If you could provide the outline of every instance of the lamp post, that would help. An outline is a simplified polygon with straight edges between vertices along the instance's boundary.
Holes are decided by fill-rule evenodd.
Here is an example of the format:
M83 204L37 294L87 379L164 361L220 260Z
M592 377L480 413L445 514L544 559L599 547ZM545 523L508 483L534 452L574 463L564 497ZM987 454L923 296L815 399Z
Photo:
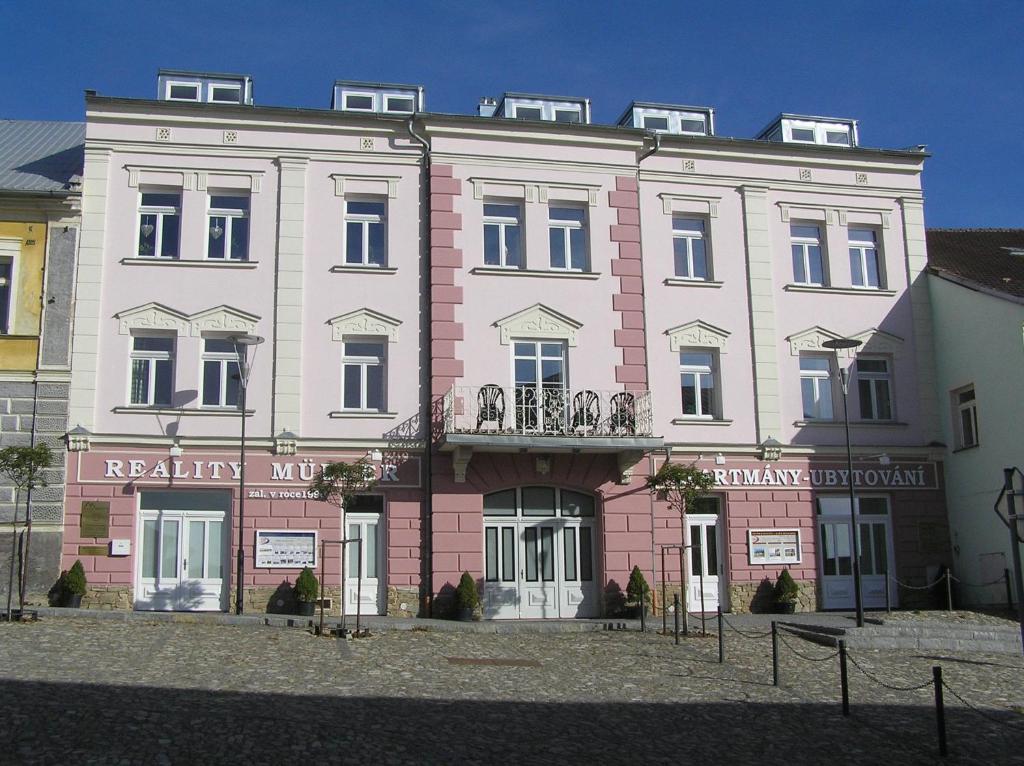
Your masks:
M229 338L234 344L238 361L238 376L240 388L240 413L241 417L238 527L239 531L236 570L236 596L235 613L239 615L243 613L244 544L245 461L247 387L250 370L248 363L248 347L258 345L264 342L264 337L249 334L245 334Z
M864 621L860 568L859 534L855 504L855 493L848 399L849 369L839 367L839 349L854 349L862 345L861 341L845 338L838 338L822 342L823 347L833 350L840 377L843 401L850 501L850 510L854 581L856 620L857 627L863 627Z

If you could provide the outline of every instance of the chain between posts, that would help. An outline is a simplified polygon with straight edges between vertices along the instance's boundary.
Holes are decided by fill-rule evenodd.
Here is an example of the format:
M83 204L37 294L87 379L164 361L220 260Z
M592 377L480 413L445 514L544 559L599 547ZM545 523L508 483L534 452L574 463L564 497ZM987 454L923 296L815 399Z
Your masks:
M794 654L804 660L814 662L821 662L833 659L840 655L838 650L824 657L814 657L804 654L793 647L793 645L785 638L783 634L786 630L785 626L780 625L779 637L784 645Z
M964 705L979 715L995 723L1020 731L1024 730L1024 725L1020 725L1014 721L1002 720L992 715L985 712L970 702L958 693L944 679L941 684L948 691L959 701Z
M883 687L892 691L909 692L921 690L933 685L933 680L929 680L921 684L905 687L888 684L880 680L862 666L855 658L851 652L847 650L846 655L849 661L864 675L870 680Z
M754 639L765 638L772 635L771 631L759 632L746 632L733 625L723 614L722 618L725 625L735 632L744 637Z

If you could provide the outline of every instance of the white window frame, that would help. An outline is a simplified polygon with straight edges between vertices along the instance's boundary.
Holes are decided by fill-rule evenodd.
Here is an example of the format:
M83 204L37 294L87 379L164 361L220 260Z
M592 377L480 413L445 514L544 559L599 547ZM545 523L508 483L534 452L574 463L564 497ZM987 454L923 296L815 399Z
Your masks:
M242 380L239 381L239 401L233 404L226 401L227 387L227 382L230 376L230 364L234 363L240 374L241 366L238 351L233 352L211 352L206 350L206 340L230 340L228 336L212 335L203 335L201 348L200 373L201 377L199 395L200 406L207 409L238 409L241 405L241 390ZM219 387L218 404L207 404L202 401L205 389L206 363L209 361L219 362Z
M131 347L129 355L127 400L128 406L141 408L162 406L167 407L173 406L173 391L176 368L175 359L177 348L177 340L176 336L158 333L140 333L131 335ZM155 403L156 375L156 361L169 361L172 387L172 401L165 403ZM149 362L148 369L147 394L145 402L132 402L132 389L134 361L145 360ZM134 347L136 338L169 338L172 342L172 350L168 352L149 350L136 350Z
M682 419L707 420L717 420L720 398L719 358L715 349L706 347L688 347L680 349L678 357L679 364L680 404ZM682 412L682 377L687 374L695 375L695 399L696 413L688 413ZM701 382L703 378L711 378L711 412L704 412L700 394L702 390ZM682 360L683 355L692 353L709 354L711 362L709 366L684 364Z
M178 189L169 190L157 189L149 189L139 191L138 207L134 245L134 257L172 260L180 258L181 252L181 224L182 190ZM178 217L178 251L173 255L164 256L160 254L162 247L163 222L166 215L174 215ZM143 215L155 215L157 220L155 227L154 250L153 255L145 255L139 252L139 247L142 223L141 219ZM178 198L178 206L145 206L142 201L144 194L176 194Z
M801 400L801 418L807 420L831 421L835 419L835 401L832 370L833 360L828 356L816 354L801 354L799 358L800 367L799 369ZM811 380L814 394L814 409L817 414L808 416L806 412L807 407L803 399L803 380ZM826 371L807 369L802 368L804 359L824 359L829 367ZM829 394L828 400L830 412L827 416L821 413L822 390L827 390Z
M511 200L485 200L483 205L503 205L517 208L517 216L513 218L505 216L483 215L483 225L484 241L482 251L485 266L495 268L521 269L525 267L525 245L523 221L523 206L519 201ZM499 233L499 264L486 263L486 230L488 226L497 226ZM520 264L508 264L508 250L506 231L511 227L519 228L520 240Z
M413 114L416 110L416 96L410 94L392 93L386 93L382 95L382 112L392 114ZM394 98L408 100L411 104L411 108L407 109L394 109L390 107L389 100Z
M381 336L350 336L346 335L342 342L340 408L341 412L386 412L388 400L388 338ZM345 407L346 369L348 365L355 365L359 367L359 379L360 407ZM380 367L382 389L380 393L381 403L379 409L367 406L368 392L368 371L369 367ZM347 351L349 343L362 343L380 345L382 354L378 357L349 355Z
M666 114L645 114L640 115L641 128L658 132L668 133L671 132L672 121L670 115ZM648 119L665 120L665 127L652 127L647 124Z
M238 190L222 190L215 193L209 191L207 200L206 259L218 262L240 261L244 262L249 260L249 247L251 243L251 223L246 245L246 251L238 257L232 252L231 245L232 230L235 219L249 219L249 214L251 207L251 194ZM211 222L214 217L225 217L225 226L221 235L225 245L223 258L210 257L209 241ZM212 201L214 196L243 197L249 201L248 209L244 210L237 208L212 208Z
M377 111L377 94L372 91L346 91L342 91L342 106L343 110L370 113ZM357 97L369 97L371 100L371 106L367 108L349 106L348 102L349 98L354 96Z
M885 275L879 240L880 238L877 230L867 226L850 226L848 230L848 247L851 258L851 283L853 287L868 290L880 290L885 288ZM873 251L878 279L878 285L867 284L868 268L868 251ZM853 231L872 231L874 235L874 241L853 238ZM856 281L852 261L854 257L858 258L862 280L860 284Z
M242 88L240 84L224 83L214 83L212 82L207 84L207 102L217 104L240 104L242 97ZM227 89L232 91L236 94L234 99L230 101L223 100L214 98L214 88Z
M7 301L7 327L5 332L0 325L0 335L10 335L15 334L16 322L18 311L17 289L20 269L20 259L22 243L21 239L7 238L0 238L0 261L11 262L11 272Z
M685 135L708 135L708 119L706 115L698 113L690 113L684 112L678 114L680 134ZM698 131L688 130L684 125L684 121L697 121L701 122L701 129Z
M862 410L860 414L861 420L887 422L895 420L896 415L893 379L892 360L886 357L874 356L856 356L855 367L857 382L857 394L858 404L861 400L861 382L867 382L870 395L871 410L866 413ZM879 389L883 383L888 399L890 417L886 418L879 417ZM876 362L883 362L887 370L883 373L871 371L861 371L859 363L863 361Z
M688 214L673 214L672 219L673 255L673 272L675 278L698 282L711 281L712 275L710 245L708 234L709 222L707 218L698 215ZM694 265L693 242L698 240L702 241L704 245L704 254L706 277L694 276ZM675 258L675 245L677 240L683 240L686 244L686 262L688 274L679 274L676 269ZM684 220L699 221L703 228L702 232L676 228L675 224L676 220Z
M976 447L980 444L978 429L976 389L974 383L951 392L955 416L954 429L956 433L958 449L966 449ZM964 415L969 416L972 432L972 439L968 441L964 428ZM971 395L969 400L962 401L962 397L967 394Z
M540 104L514 103L512 106L512 119L529 119L544 120L545 118L544 104ZM541 114L537 117L527 117L519 118L519 109L524 109L537 110Z
M342 265L354 267L379 268L388 267L388 207L386 198L366 196L345 197L344 204L343 238L342 249ZM370 224L381 224L384 232L384 250L381 264L370 262ZM348 248L349 226L350 222L360 224L361 236L361 260L357 262L348 262ZM380 215L361 213L349 213L349 206L350 202L360 202L382 204L384 212Z
M564 124L577 124L582 123L582 111L580 107L575 107L555 106L552 111L552 120L556 122L560 122ZM575 115L577 119L575 121L571 120L558 120L559 113L570 113Z
M551 203L548 208L549 214L548 226L549 230L549 267L556 271L585 272L589 271L589 240L587 229L587 211L586 207L564 203ZM557 230L561 233L565 257L565 266L555 266L552 262L552 254L550 250L550 235ZM583 264L578 268L572 265L574 259L571 242L571 234L572 230L581 230L584 236L582 258ZM580 222L569 220L551 218L550 212L555 209L579 211L583 212L583 221Z
M165 100L192 103L202 103L202 86L201 82L169 80L165 82ZM171 89L175 86L185 86L195 88L196 98L180 98L171 96Z
M823 287L829 285L829 279L826 250L823 241L821 223L816 221L792 222L790 230L790 251L792 256L792 247L797 246L801 248L804 273L804 281L798 280L795 269L793 275L794 284ZM817 246L822 277L822 282L811 282L811 261L810 248ZM794 226L816 227L818 231L818 236L814 238L794 235L793 230Z

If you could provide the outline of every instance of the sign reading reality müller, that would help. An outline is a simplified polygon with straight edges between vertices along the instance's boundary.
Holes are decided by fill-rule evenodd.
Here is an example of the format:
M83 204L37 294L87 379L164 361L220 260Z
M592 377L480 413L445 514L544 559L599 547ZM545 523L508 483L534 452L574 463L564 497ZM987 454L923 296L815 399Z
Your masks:
M750 564L791 564L800 563L801 559L800 530L796 529L748 529L748 558Z
M274 530L256 530L255 568L296 568L316 566L316 531Z

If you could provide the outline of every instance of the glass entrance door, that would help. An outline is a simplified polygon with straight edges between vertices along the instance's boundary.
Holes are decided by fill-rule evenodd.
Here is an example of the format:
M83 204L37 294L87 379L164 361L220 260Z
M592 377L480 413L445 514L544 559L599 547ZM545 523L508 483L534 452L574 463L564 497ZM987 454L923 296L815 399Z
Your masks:
M223 514L169 511L157 513L143 512L141 519L141 554L139 585L136 598L136 609L172 611L217 611L223 609L225 547Z
M820 566L822 582L822 606L827 609L852 609L856 606L853 570L853 543L851 535L850 502L848 497L818 497ZM865 608L883 608L886 604L887 573L893 571L893 564L888 497L857 497L856 519L859 537L862 601ZM896 589L890 589L891 601L895 605Z
M720 570L717 514L688 514L687 519L689 527L689 567L687 575L687 609L692 612L715 612L720 604Z
M381 535L380 514L347 513L346 518L347 538L351 540L359 538L361 543L347 543L345 553L345 567L346 571L344 609L346 614L356 614L358 603L360 614L381 614L381 595L382 587L380 552L382 548ZM362 553L360 562L360 548Z

